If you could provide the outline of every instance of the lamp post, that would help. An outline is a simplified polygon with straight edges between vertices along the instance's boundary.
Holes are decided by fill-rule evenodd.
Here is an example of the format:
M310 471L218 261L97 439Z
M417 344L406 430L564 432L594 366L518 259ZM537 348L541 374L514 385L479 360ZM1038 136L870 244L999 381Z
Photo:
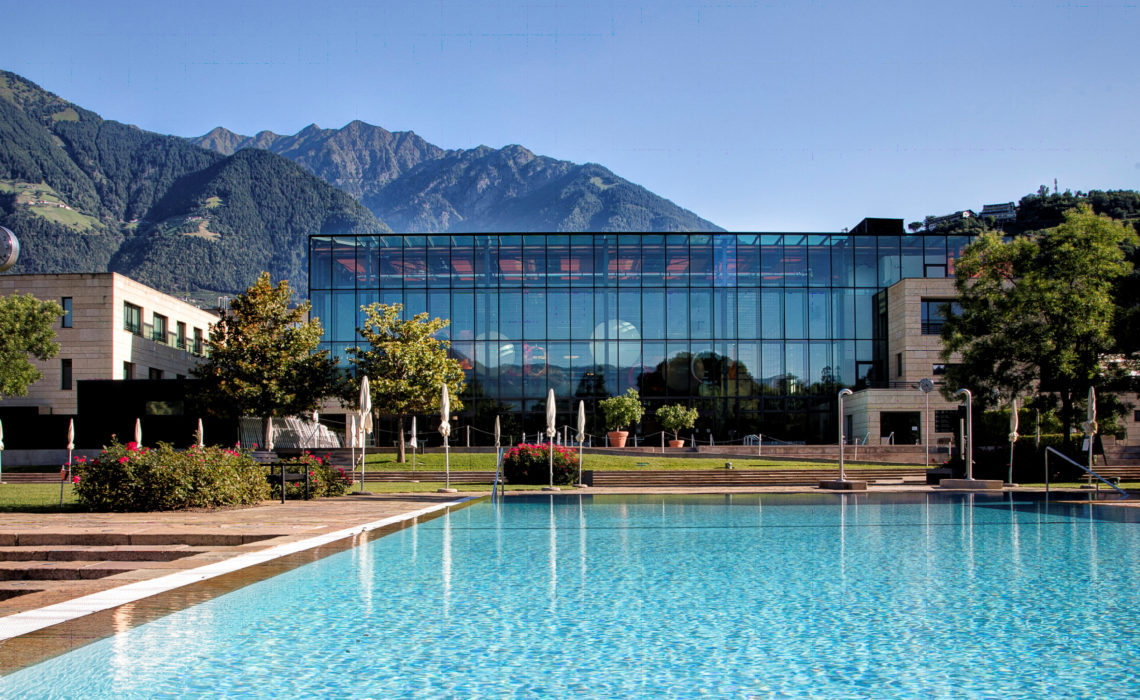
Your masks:
M969 389L964 388L955 392L955 396L961 395L965 395L966 419L966 428L964 432L963 440L965 444L966 475L966 479L972 481L972 451L973 447L972 432L972 394Z
M844 465L844 416L843 405L844 397L853 393L850 389L844 388L838 394L838 416L839 426L838 430L839 450L839 476L838 481L842 482L846 480Z

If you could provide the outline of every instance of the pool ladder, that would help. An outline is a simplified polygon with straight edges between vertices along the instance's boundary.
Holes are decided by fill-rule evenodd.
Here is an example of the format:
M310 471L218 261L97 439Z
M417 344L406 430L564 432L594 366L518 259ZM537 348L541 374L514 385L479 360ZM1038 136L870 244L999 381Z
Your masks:
M1099 496L1099 482L1102 482L1114 489L1120 494L1122 499L1129 499L1129 494L1125 491L1098 474L1092 469L1073 460L1057 450L1051 447L1047 447L1045 451L1045 479L1046 493L1049 493L1049 470L1048 466L1049 454L1051 453L1079 468L1098 480L1097 487L1097 493Z

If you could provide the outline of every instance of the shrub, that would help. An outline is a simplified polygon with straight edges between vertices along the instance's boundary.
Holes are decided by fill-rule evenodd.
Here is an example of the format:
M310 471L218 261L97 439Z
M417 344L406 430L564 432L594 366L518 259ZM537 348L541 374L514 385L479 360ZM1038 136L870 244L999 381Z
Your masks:
M665 430L672 431L674 440L678 439L678 432L682 429L692 429L698 417L698 412L696 408L690 408L680 404L665 405L657 410L656 415Z
M283 462L286 475L309 473L309 498L341 496L347 492L352 485L352 476L343 469L332 464L327 455L322 458L306 452L300 456ZM296 481L286 480L286 498L305 498L305 483L303 477ZM280 498L280 484L273 484L271 491L274 498ZM280 465L273 465L273 471L279 473Z
M87 461L80 457L72 469L80 479L74 486L80 505L93 510L128 511L170 510L201 507L205 508L256 504L269 496L265 467L258 464L247 454L235 450L213 447L176 451L165 442L152 449L129 442L125 446L115 441L93 460Z
M519 444L506 452L503 459L503 471L506 481L513 484L544 484L550 482L549 444ZM553 457L553 484L572 485L578 473L578 454L576 450L555 445Z
M631 387L626 394L616 396L600 401L599 405L605 413L607 429L613 431L621 430L641 420L644 413L644 408L641 404L638 392Z

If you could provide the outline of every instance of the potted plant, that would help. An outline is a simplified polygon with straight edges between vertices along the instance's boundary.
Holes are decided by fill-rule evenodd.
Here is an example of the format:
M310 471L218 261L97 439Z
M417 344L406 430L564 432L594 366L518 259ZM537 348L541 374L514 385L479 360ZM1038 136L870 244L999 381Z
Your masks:
M674 448L683 447L684 439L679 439L678 434L681 429L692 429L698 417L698 411L694 408L690 408L680 404L664 405L656 411L656 415L664 429L673 432L674 438L669 441L669 446Z
M626 394L616 396L600 401L599 404L605 415L610 445L614 447L624 447L629 433L624 428L640 421L644 413L644 409L640 402L639 394L635 389L629 388Z

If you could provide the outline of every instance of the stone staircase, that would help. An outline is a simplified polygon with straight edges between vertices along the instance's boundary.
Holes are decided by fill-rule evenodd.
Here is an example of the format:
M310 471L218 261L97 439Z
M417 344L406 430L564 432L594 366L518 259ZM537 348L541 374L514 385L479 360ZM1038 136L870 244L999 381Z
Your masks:
M186 568L178 560L199 555L212 560L210 553L229 550L281 536L276 534L193 533L35 532L2 532L0 536L0 601L36 593L49 592L62 586L74 588L74 584L124 575L135 580Z

